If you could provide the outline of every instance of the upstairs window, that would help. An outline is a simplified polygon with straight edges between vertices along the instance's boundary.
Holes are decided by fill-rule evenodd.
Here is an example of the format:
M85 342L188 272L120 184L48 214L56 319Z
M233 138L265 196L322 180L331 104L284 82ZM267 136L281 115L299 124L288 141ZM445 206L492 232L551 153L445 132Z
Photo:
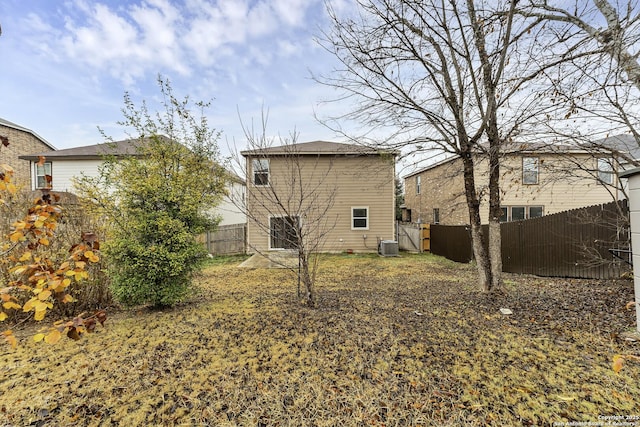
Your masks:
M269 186L269 159L252 159L253 183L256 186Z
M416 194L420 194L421 192L421 176L419 175L417 176L416 177Z
M522 165L523 165L523 171L522 182L527 185L538 184L539 180L539 161L538 157L524 157Z
M36 189L52 188L52 166L51 162L46 162L41 165L36 164Z
M598 179L600 183L612 185L614 180L613 177L613 166L610 158L597 158L598 175Z
M364 230L368 229L368 207L352 207L352 230Z

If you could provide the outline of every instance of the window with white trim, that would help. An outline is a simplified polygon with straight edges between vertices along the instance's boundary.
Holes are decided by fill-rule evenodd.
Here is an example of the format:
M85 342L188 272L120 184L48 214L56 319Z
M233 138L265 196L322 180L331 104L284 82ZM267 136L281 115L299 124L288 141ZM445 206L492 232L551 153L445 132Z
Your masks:
M35 170L36 178L36 189L51 188L52 182L52 166L51 162L46 162L42 164L36 164L36 172Z
M598 158L597 161L598 175L598 179L600 183L612 185L613 183L613 167L611 158Z
M252 159L253 184L256 186L269 186L269 159L262 158L260 159Z
M352 230L367 230L369 227L369 216L368 218L369 208L367 207L352 207L351 210L352 213L351 218L351 226Z
M500 222L507 222L508 220L508 208L506 207L501 207L501 213Z
M543 207L541 206L529 206L528 209L528 217L529 219L533 218L542 217L543 215Z
M502 222L513 221L536 218L544 216L544 206L533 206L502 206L501 208L502 214L500 220Z
M417 176L416 177L416 194L420 194L421 192L421 176L419 175Z
M523 157L522 166L522 172L523 174L522 179L522 183L527 185L538 184L539 180L539 161L538 157Z
M511 208L511 219L512 221L523 220L525 219L525 209L527 209L523 206L514 206L512 207Z

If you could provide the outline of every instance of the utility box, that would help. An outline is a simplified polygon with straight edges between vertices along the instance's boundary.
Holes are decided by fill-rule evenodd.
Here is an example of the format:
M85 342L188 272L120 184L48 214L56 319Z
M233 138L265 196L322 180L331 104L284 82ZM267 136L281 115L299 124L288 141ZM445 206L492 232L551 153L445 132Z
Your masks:
M399 251L398 242L391 240L382 240L379 245L378 253L383 256L399 256Z

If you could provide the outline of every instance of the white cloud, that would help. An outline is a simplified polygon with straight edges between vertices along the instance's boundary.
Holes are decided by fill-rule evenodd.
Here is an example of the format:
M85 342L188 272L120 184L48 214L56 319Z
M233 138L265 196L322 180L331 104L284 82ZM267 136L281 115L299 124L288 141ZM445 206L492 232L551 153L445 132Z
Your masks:
M0 85L7 99L17 99L7 118L33 128L60 148L96 142L100 136L91 137L98 122L111 134L116 134L123 92L127 91L138 99L154 102L158 92L154 80L159 73L170 79L177 95L189 95L193 99L212 100L211 125L223 129L227 137L243 137L238 127L238 108L244 120L259 117L261 108L270 108L274 129L287 132L295 127L304 131L307 140L323 136L323 129L318 129L310 114L319 96L326 93L326 87L311 91L308 67L326 68L331 61L311 40L311 34L323 20L323 0L63 0L59 2L37 2L27 7L25 2L14 0L21 9L13 15L19 24L14 38L8 25L2 38L7 48L3 54L16 65L0 71ZM26 99L37 99L38 103L26 103Z
M298 44L293 42L289 40L281 40L277 42L278 50L278 55L285 58L288 57L295 56L301 53L302 49Z
M168 2L164 0L155 0L141 6L132 6L131 15L140 28L144 35L144 42L152 46L163 48L173 45L176 41L175 29L181 22L179 11Z
M69 19L65 25L68 35L64 36L61 41L62 47L68 56L77 61L82 62L99 69L109 69L111 74L124 80L129 81L141 75L144 69L139 63L141 49L137 43L138 37L137 29L132 24L122 17L112 12L106 5L97 4L91 9L85 25L80 25Z
M304 23L306 10L314 3L309 0L276 0L272 2L275 10L282 22L290 26L302 26Z
M263 52L277 47L280 55L289 56L299 52L294 42L285 38L293 35L285 30L303 27L306 12L320 0L263 0L259 1L237 0L186 0L182 2L173 2L169 0L146 0L136 4L117 7L111 6L107 3L93 3L82 0L66 2L65 35L60 38L62 51L72 59L96 69L108 69L111 75L129 84L149 72L168 70L184 75L189 75L194 67L215 65L220 59L230 56L246 57L240 61L249 59L266 67L273 59L274 55ZM38 25L38 20L34 19L34 26ZM279 33L281 38L273 39ZM42 20L39 25L46 27Z

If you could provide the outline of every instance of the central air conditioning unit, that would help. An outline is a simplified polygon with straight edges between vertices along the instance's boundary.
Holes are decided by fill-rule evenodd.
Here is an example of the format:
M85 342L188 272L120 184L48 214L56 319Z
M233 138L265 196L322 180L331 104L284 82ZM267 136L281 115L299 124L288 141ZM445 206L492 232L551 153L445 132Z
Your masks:
M399 256L399 251L398 242L390 240L382 240L379 244L378 253L382 256Z

